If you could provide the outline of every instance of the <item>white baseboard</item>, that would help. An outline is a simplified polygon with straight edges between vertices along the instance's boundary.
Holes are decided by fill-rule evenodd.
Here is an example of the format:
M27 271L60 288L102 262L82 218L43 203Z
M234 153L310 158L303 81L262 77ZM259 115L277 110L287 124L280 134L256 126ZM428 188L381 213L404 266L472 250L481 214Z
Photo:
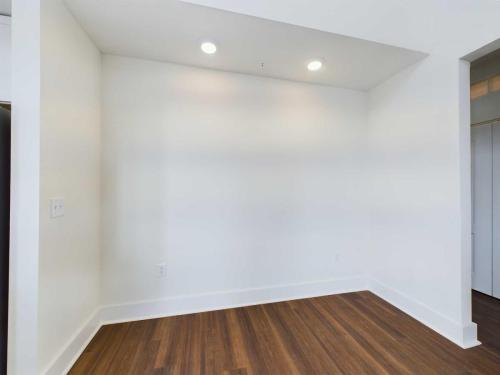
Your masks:
M480 344L477 340L477 326L473 323L463 326L402 293L375 280L361 276L349 278L328 280L305 283L211 293L197 295L181 296L126 304L102 306L72 338L46 371L45 375L59 375L66 374L102 325L129 321L133 321L208 311L313 297L368 290L372 292L463 348L469 348Z
M101 321L105 324L170 316L199 312L276 302L358 291L367 290L366 277L353 277L352 278L338 279L260 288L256 288L176 297L130 304L104 306L101 311Z
M76 361L102 325L100 318L100 309L97 309L68 342L67 344L51 363L43 373L46 375L58 375L67 374Z
M48 375L62 375L68 372L101 326L107 324L129 321L133 321L192 313L268 303L304 298L367 290L366 277L355 277L320 281L261 288L256 288L177 297L119 305L109 305L101 308L81 327L43 374Z
M452 320L422 303L408 296L403 293L376 280L372 279L369 282L369 290L378 296L435 331L464 349L479 345L480 343L477 339L477 325L472 322L466 326L464 326Z

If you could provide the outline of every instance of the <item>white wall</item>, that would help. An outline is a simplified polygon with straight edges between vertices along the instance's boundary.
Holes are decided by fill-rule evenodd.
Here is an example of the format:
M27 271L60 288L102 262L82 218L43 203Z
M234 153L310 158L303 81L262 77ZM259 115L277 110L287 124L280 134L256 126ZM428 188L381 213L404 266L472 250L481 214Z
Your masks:
M344 270L352 266L352 275L362 271L360 256L376 270L372 273L390 288L414 302L409 312L415 315L422 306L455 326L466 327L470 324L467 124L464 93L468 89L466 66L458 63L460 57L500 36L500 3L495 0L317 0L313 7L301 0L234 2L229 0L199 0L225 9L428 52L431 57L371 92L369 126L372 129L364 142L358 131L363 120L354 121L365 99L350 100L340 91L224 74L235 109L220 115L218 100L228 95L209 83L224 73L201 71L201 87L182 72L180 81L162 71L184 69L153 63L131 63L136 74L142 64L153 64L161 74L152 78L145 73L126 77L122 86L110 84L111 75L105 73L105 108L125 105L131 113L105 112L105 168L114 161L106 145L125 138L135 158L115 170L104 185L105 218L111 217L116 223L105 223L110 235L105 235L104 269L114 275L101 280L107 302L127 302L139 298L157 298L224 287L227 280L237 287L348 275ZM96 139L81 124L93 124L99 116L81 110L85 106L76 93L95 98L94 89L80 91L80 74L87 62L94 67L95 52L65 11L53 2L43 2L42 194L38 194L39 90L38 1L16 0L14 25L14 210L24 216L13 215L11 336L9 361L13 373L35 374L37 336L38 219L41 221L40 368L52 358L98 301L93 284L81 281L98 279L92 270L98 265L93 247L95 231L85 225L96 220L94 210L86 215L82 201L95 208L95 200L86 198L79 186L72 186L73 171L80 166L92 182L96 163L86 158L93 154L77 146L88 143L93 151ZM346 190L360 185L351 182L360 176L349 156L360 156L355 150L369 150L366 160L380 150L370 165L374 187L370 197L388 205L360 203ZM67 216L56 223L47 220L47 200L51 195L66 196ZM327 213L340 212L346 223L330 216L329 229L313 225L325 212L318 202L342 202L341 208L330 203ZM253 255L245 262L231 253L231 249L243 249L247 255L251 245L273 263L272 267L287 272L271 273L267 261ZM357 226L362 227L367 210L376 223L368 247ZM130 241L123 246L130 263L109 257L120 243L115 234L125 234ZM200 104L197 92L208 93L212 99L195 113L171 98L183 98L183 103ZM136 99L140 96L133 92L110 92L109 87L121 87L138 80L146 87L133 87L150 101ZM160 260L168 262L167 280L154 279L154 263ZM137 199L137 192L167 192L159 203ZM286 214L294 210L311 219L306 224L290 222ZM255 124L262 128L258 110L266 109L270 126L255 134ZM230 203L214 215L215 208L206 203L222 197ZM237 234L222 242L222 229L233 229L246 242L236 242ZM283 107L282 102L302 103L304 98L322 98L304 106ZM230 135L226 139L219 132L194 132L197 123ZM311 131L309 106L321 114ZM292 134L280 128L280 118L294 124ZM185 221L193 219L198 240L190 235ZM200 190L196 183L213 177L210 189ZM141 128L152 126L142 118L160 118L150 133ZM172 109L186 122L184 128L172 121ZM320 125L336 118L333 135ZM205 221L195 220L194 208L203 207ZM87 50L77 61L66 51ZM249 117L245 92L256 106ZM228 259L241 272L241 277L226 267ZM140 166L158 164L160 175ZM255 175L273 185L255 186ZM329 180L324 172L334 168L339 175ZM272 186L281 188L283 195L274 196L269 191ZM201 241L210 254L194 252ZM340 263L325 258L340 251ZM253 233L243 232L249 222L258 229ZM312 248L327 239L335 246ZM184 198L194 199L196 207L184 205ZM124 130L109 118L123 119ZM91 240L75 235L88 230ZM63 134L62 153L55 142ZM248 186L252 195L236 194ZM150 225L144 224L139 218L152 217ZM288 152L300 155L300 161L291 159ZM66 133L69 123L79 132ZM46 64L64 57L64 64ZM106 198L114 191L118 194L107 203ZM300 186L295 176L306 177ZM90 196L98 195L92 184ZM75 237L85 240L78 243L70 241ZM240 90L242 81L250 89ZM118 189L116 182L128 183ZM254 239L266 238L264 245ZM120 147L109 148L124 154ZM165 106L158 114L157 104Z
M372 189L370 202L372 239L373 279L403 296L421 302L429 309L444 316L446 320L435 324L434 328L443 329L442 325L454 326L456 340L460 342L460 326L467 325L470 317L462 317L461 282L461 239L459 235L461 229L460 192L458 161L459 137L451 135L457 131L459 120L452 108L458 106L442 99L457 95L458 86L455 81L459 71L458 61L452 63L442 59L431 57L399 74L370 92L369 132L368 132L371 155L368 167Z
M37 356L38 348L38 276L39 254L39 222L40 110L40 5L38 0L16 0L13 5L12 40L12 100L14 104L12 108L11 211L11 227L9 273L9 310L8 373L13 375L36 374L38 370Z
M100 80L101 60L100 53L75 21L60 0L42 1L41 24L42 35L41 46L41 114L40 159L40 247L39 292L39 370L45 369L91 315L99 305L100 265L99 245L100 227ZM49 218L49 200L54 197L63 197L65 201L65 217L54 219Z
M370 92L370 147L373 157L369 164L374 184L370 210L374 226L370 246L372 253L373 277L384 283L386 295L393 295L392 302L463 345L474 343L473 334L466 340L465 335L472 331L470 304L470 164L468 80L467 65L459 62L461 57L500 37L500 2L493 0L427 0L411 2L368 0L349 2L338 0L318 0L311 8L309 3L299 0L236 2L228 0L192 0L191 2L270 19L419 50L429 53L430 57Z
M105 56L103 71L103 249L102 274L104 303L113 304L222 291L274 286L364 275L366 267L366 211L359 197L365 186L361 165L365 157L363 140L366 132L366 93L125 58ZM167 277L162 279L157 276L156 264L167 263Z
M10 17L0 15L0 101L11 101L11 22Z

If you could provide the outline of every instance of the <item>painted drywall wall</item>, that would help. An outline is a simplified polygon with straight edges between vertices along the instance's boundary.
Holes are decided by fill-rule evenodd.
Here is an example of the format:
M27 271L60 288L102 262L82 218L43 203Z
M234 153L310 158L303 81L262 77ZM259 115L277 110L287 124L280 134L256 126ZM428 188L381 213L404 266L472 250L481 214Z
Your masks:
M35 0L16 0L13 5L13 14L22 14L22 17L14 17L12 24L12 102L16 104L12 107L11 172L11 231L9 269L10 273L9 284L9 310L8 373L13 375L34 374L38 372L37 354L38 350L38 295L39 245L39 218L40 110L40 3Z
M0 15L0 101L11 102L11 21L10 17Z
M102 283L104 304L116 304L206 293L270 287L361 275L365 272L366 256L364 240L366 214L359 192L366 187L362 174L363 139L366 123L366 93L332 88L111 56L105 56L103 63L103 203ZM166 278L159 277L157 266L160 262L167 264Z
M361 0L353 3L340 0L317 0L312 8L309 3L298 0L285 0L241 2L218 0L207 0L202 2L241 12L334 32L426 51L432 56L420 72L438 70L443 65L450 67L453 78L446 74L442 80L438 75L433 82L423 79L422 84L413 83L415 90L413 94L406 92L400 103L409 107L411 102L421 103L422 108L428 116L422 119L428 131L440 133L436 136L446 147L446 151L456 163L443 163L443 171L461 186L458 193L453 189L446 201L460 216L457 224L446 228L434 238L440 243L462 243L450 253L451 261L443 263L434 262L434 255L429 251L421 252L420 248L408 255L417 265L427 261L431 276L421 274L418 268L404 268L408 277L398 269L388 269L388 279L396 280L390 286L418 303L426 305L447 318L450 306L461 305L461 311L452 314L465 324L470 321L470 308L463 293L467 288L467 253L463 251L470 228L464 214L467 210L467 189L462 166L468 163L462 152L465 136L460 127L462 123L462 91L468 89L464 83L464 68L455 66L459 57L497 38L500 34L498 2L493 0L473 0L401 2L397 0ZM38 270L38 211L35 219L29 215L38 204L38 182L37 163L39 104L36 100L40 72L37 52L38 34L38 1L17 0L14 4L14 13L24 11L24 15L13 28L14 38L22 48L14 48L15 74L20 85L14 88L14 101L18 100L14 114L14 122L18 121L16 129L16 171L15 179L18 183L14 199L16 210L24 214L14 218L14 247L16 256L13 262L17 271L13 276L15 296L11 326L16 337L10 344L14 349L9 353L14 374L37 373L31 366L37 354L32 345L37 336L36 317L37 309L32 306L39 293L30 296ZM375 275L383 273L386 254L383 242L374 237L372 257L373 267L382 267ZM405 183L404 165L398 167L394 159L394 178L387 183L400 189L410 189ZM441 86L448 88L431 104L418 98ZM434 297L443 290L450 293L461 303L447 299L443 305ZM400 238L392 247L405 247L411 242L419 239L413 234L404 239ZM426 203L429 190L418 191L411 199ZM428 216L421 213L408 225L425 225ZM389 126L396 127L399 110L394 104ZM433 287L438 281L448 285L435 291ZM450 278L435 277L439 268ZM416 153L408 160L415 163L422 154ZM403 85L407 77L398 77L402 80L396 86ZM422 173L417 171L412 178L419 179ZM442 111L449 111L449 116L441 117ZM442 247L434 247L435 252L442 252ZM456 144L448 143L450 139L458 139ZM379 110L374 105L371 110L375 113ZM427 235L423 229L418 235ZM461 263L459 271L454 267ZM417 134L419 140L425 135Z
M441 325L449 325L456 336L456 341L460 342L462 320L460 289L460 246L460 195L457 164L458 138L451 136L458 126L458 119L453 111L441 108L443 98L454 97L458 88L455 82L459 69L458 62L451 64L439 59L430 58L399 74L372 91L370 95L369 129L368 134L371 153L367 167L372 188L370 201L373 260L372 274L375 280L421 302L430 309L448 318L434 328L443 329ZM432 90L416 99L414 93L426 91L425 86L432 86ZM376 262L379 254L384 254L384 262ZM441 81L438 87L432 84L437 80Z
M400 299L392 299L396 304L441 332L464 343L466 332L471 332L470 287L470 184L469 102L467 96L469 83L467 65L459 62L461 57L499 38L500 34L500 2L491 0L474 1L470 0L428 0L413 2L366 0L354 2L318 0L311 9L309 3L298 0L236 2L228 0L195 0L191 2L256 16L419 50L430 53L427 59L372 91L370 95L369 147L374 158L369 164L375 186L371 196L370 212L375 225L370 246L374 280L380 281ZM422 310L427 312L427 318L422 316Z
M46 368L65 346L80 327L84 324L99 305L100 271L99 239L100 233L100 80L101 60L100 53L76 22L60 0L42 1L41 20L41 118L40 141L40 238L38 363L40 372ZM49 200L58 197L65 198L65 216L51 220L49 214Z
M500 118L500 91L496 91L476 99L471 102L471 122L474 124L495 119ZM497 51L496 53L492 53L491 56L483 58L471 65L471 84L472 84L489 79L500 74L500 52Z

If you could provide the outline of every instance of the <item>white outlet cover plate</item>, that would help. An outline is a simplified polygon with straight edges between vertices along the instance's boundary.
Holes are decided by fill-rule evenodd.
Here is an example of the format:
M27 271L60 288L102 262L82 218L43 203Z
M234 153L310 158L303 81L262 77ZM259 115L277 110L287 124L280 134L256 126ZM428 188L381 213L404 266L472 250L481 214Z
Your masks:
M63 198L54 198L50 199L50 217L52 218L56 218L63 217L65 213L65 209L64 200Z
M167 273L167 267L166 263L160 263L157 265L158 269L158 276L161 278L165 278Z

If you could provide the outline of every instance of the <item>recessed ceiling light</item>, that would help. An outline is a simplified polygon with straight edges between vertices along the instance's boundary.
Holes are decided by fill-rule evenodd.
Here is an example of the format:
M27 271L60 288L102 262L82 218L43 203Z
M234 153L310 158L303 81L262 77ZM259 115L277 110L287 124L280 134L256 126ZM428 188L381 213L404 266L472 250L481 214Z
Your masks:
M201 44L201 49L204 53L209 54L213 54L217 51L217 47L214 43L210 42L205 42Z
M310 62L309 62L307 66L308 70L311 71L317 71L321 69L323 64L322 63L320 60L314 60Z

